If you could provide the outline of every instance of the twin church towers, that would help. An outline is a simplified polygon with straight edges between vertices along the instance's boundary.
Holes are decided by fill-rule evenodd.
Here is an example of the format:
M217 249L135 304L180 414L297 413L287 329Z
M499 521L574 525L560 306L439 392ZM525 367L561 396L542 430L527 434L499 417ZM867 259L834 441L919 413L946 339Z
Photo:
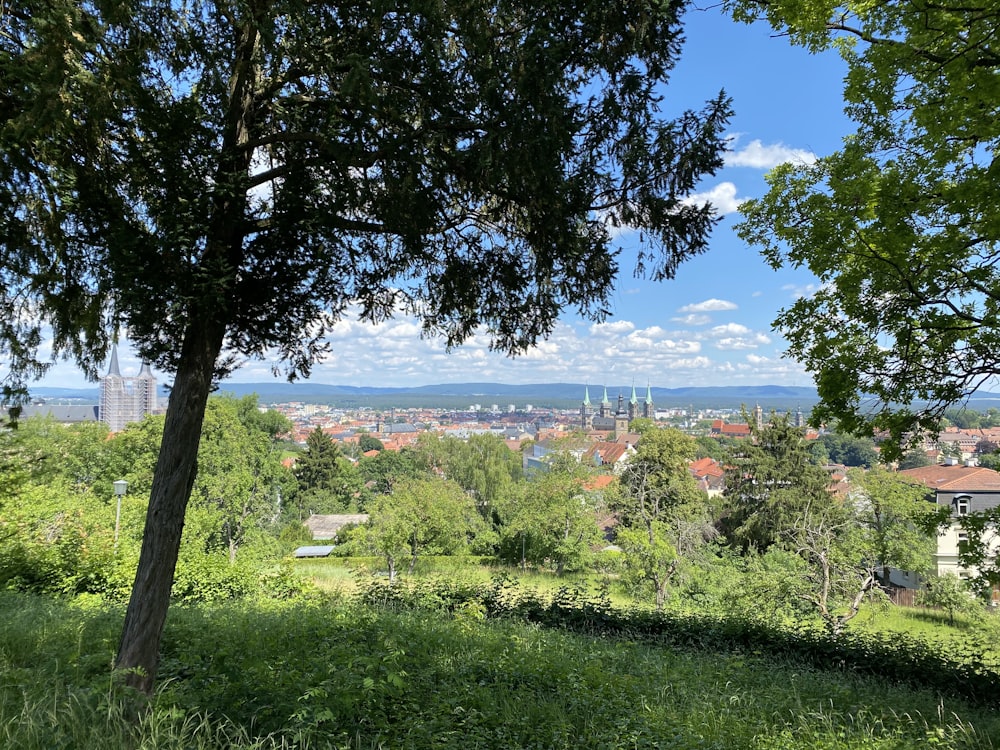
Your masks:
M619 393L617 401L617 409L612 413L612 405L608 398L606 386L596 413L589 396L589 388L585 386L585 395L580 409L581 427L584 431L605 431L614 432L616 436L629 432L632 421L638 418L655 419L655 411L650 386L647 385L645 400L641 403L637 400L636 390L633 384L630 400L626 406L623 394Z

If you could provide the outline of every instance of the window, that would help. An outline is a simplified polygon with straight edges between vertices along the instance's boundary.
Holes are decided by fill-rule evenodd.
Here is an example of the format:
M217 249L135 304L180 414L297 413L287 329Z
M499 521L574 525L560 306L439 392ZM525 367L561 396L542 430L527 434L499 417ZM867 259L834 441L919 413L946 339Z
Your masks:
M966 515L969 513L971 497L967 496L957 496L954 501L957 515L962 516Z

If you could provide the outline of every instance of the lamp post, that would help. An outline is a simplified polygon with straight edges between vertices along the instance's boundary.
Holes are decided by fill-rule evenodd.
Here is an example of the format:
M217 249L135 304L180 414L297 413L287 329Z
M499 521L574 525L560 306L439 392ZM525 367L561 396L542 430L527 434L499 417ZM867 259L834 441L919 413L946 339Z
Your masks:
M121 504L123 496L127 493L128 482L125 480L117 480L113 482L113 487L117 502L114 538L114 554L117 554L118 542L120 527Z

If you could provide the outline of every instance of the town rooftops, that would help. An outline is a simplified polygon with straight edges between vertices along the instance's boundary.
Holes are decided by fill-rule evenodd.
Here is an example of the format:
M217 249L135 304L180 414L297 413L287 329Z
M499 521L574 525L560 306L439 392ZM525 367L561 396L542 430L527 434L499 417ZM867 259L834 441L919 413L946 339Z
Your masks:
M1000 474L996 471L982 467L958 465L934 465L923 467L901 470L899 474L910 477L935 490L948 491L1000 491Z

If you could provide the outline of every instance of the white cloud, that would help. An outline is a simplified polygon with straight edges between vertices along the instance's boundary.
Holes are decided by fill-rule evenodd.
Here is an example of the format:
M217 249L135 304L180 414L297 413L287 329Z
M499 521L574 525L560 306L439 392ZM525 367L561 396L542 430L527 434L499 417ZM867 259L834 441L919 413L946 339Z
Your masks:
M701 313L736 310L738 307L734 302L712 298L701 302L683 306L677 310L681 313Z
M743 147L729 152L725 158L725 167L749 167L759 169L770 169L780 164L789 163L808 165L815 163L817 157L812 151L790 147L782 143L764 145L760 139L754 139ZM734 145L738 141L738 137L734 137L731 141Z
M779 366L764 356L757 365L746 359L733 360L735 353L767 355L767 337L739 323L719 325L697 333L651 325L640 328L631 320L615 320L588 326L559 322L550 337L514 359L489 349L489 337L482 331L448 352L439 338L421 338L419 323L411 317L401 316L376 326L348 318L333 326L329 352L313 368L308 380L317 383L396 387L437 383L482 381L508 383L580 382L617 388L628 382L664 387L719 384L788 382L799 376L786 362ZM232 382L269 382L275 379L270 362L250 361L234 373ZM87 386L79 372L60 363L42 385ZM689 317L701 321L713 311L736 309L736 304L711 298L690 306ZM118 349L123 370L140 364L125 343ZM169 383L170 377L156 373L161 383ZM702 340L712 341L708 348Z
M687 326L702 326L711 322L711 317L707 315L694 313L683 316L671 318L672 321Z
M823 288L823 284L817 283L797 284L786 284L781 287L783 291L789 292L792 297L796 299L813 296L818 291Z
M627 334L634 330L635 326L631 321L615 321L592 324L589 330L591 336L600 337L612 337Z
M719 339L715 345L717 349L725 351L756 349L762 346L770 344L770 338L764 334L757 333L747 336L727 337Z
M709 336L718 337L738 335L744 335L750 333L750 329L742 324L734 323L728 323L723 325L715 326L707 332Z
M727 181L717 185L709 191L693 194L684 198L683 203L690 205L711 205L720 216L735 213L746 199L736 197L737 189L734 183Z

